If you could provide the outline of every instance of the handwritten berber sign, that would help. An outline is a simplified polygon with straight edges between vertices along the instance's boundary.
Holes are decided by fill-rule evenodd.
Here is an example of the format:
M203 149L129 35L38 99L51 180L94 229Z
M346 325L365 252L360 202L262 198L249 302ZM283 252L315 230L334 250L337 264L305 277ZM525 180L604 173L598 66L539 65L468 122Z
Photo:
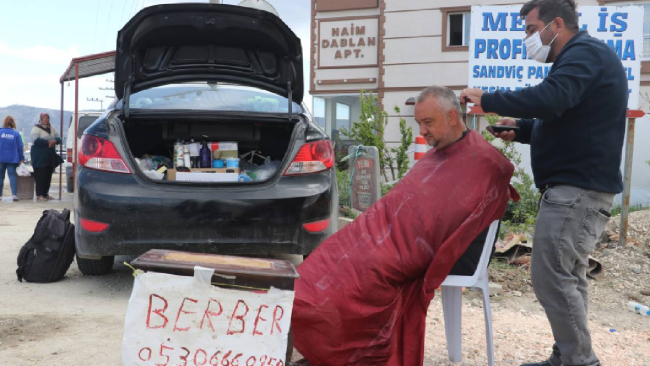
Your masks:
M268 291L255 291L235 290L211 286L211 280L214 270L196 266L193 277L147 272L136 277L126 316L122 348L123 365L154 365L267 366L284 366L294 293L289 291L272 288Z

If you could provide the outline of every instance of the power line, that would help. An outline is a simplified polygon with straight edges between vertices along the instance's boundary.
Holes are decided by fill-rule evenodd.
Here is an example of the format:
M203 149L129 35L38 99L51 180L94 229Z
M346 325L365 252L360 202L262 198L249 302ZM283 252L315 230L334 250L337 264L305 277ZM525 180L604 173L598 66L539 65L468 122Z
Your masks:
M124 17L126 13L126 9L127 5L126 0L123 0L123 7L122 14L120 18L120 22L119 26L121 27L124 23Z
M96 40L97 32L97 24L98 20L99 8L100 1L98 0L97 0L97 4L96 17L94 29L93 42L93 47L92 45L93 52L95 49Z
M143 4L142 4L144 0L133 0L132 3L133 6L130 12L130 13L129 17L127 21L131 19L136 14L141 10Z
M87 96L87 101L94 102L100 102L100 109L103 110L103 99L95 98L88 98Z
M104 37L104 42L103 44L105 48L105 46L107 42L108 32L109 29L111 16L113 4L113 0L111 0L109 11L108 19L107 22L106 31Z
M136 5L138 2L138 0L130 0L131 2L131 7L129 11L127 22L133 17L135 10Z

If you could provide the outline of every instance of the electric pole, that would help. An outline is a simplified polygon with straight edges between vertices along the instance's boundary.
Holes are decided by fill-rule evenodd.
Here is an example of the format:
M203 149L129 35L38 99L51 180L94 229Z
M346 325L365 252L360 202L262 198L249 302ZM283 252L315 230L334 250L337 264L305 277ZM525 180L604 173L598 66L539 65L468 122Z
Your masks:
M96 102L100 102L100 110L103 110L103 100L98 98L87 98L87 101Z

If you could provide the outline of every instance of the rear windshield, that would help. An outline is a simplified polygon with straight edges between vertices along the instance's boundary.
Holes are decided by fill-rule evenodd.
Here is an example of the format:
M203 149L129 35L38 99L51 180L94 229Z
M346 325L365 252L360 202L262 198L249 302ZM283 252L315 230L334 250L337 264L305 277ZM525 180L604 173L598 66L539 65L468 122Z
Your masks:
M145 110L187 110L210 111L235 111L261 113L288 113L288 99L284 97L257 88L218 83L211 84L203 83L201 84L185 84L169 85L153 88L135 93L130 96L129 108ZM303 113L302 108L294 102L292 108L292 113ZM122 101L120 101L116 108L122 108Z
M77 136L81 137L81 136L84 132L92 123L98 119L98 117L96 116L84 116L79 118L77 134Z

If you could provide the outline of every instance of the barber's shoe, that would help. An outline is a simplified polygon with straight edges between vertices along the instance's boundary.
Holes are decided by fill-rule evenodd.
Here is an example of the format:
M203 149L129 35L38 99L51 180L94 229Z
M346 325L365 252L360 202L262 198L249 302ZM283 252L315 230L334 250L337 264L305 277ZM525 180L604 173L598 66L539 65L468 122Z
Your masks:
M520 365L521 366L553 366L547 361L542 361L544 362L534 363L528 363Z

